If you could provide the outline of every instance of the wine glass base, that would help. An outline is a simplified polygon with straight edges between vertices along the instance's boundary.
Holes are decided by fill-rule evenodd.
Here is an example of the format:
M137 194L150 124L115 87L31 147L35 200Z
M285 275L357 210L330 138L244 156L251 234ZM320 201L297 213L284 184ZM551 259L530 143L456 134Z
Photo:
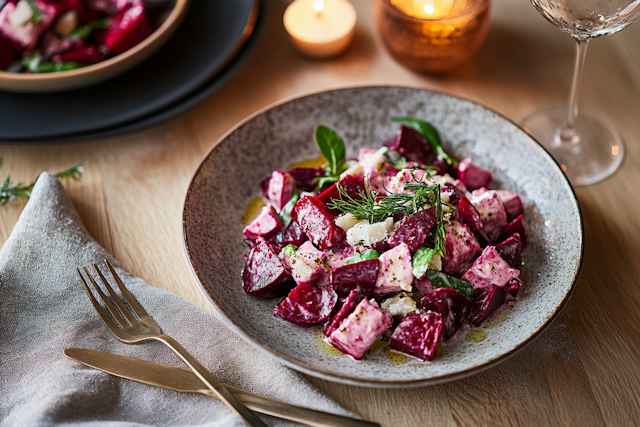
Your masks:
M573 186L584 186L596 183L612 175L620 166L625 154L625 148L619 132L608 122L586 113L580 113L576 121L575 130L575 135L573 139L561 139L560 134L566 123L567 113L566 107L539 110L529 115L519 121L549 152L559 164Z

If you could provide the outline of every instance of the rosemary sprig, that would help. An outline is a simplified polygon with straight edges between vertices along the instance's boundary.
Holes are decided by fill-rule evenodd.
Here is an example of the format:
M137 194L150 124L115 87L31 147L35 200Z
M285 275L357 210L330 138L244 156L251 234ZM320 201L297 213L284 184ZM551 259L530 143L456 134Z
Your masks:
M0 207L18 199L28 199L35 184L35 181L29 184L25 184L21 182L14 184L11 179L9 175L0 186ZM53 175L60 180L71 179L76 181L79 180L83 173L82 168L86 163L86 161L82 161L76 165ZM0 169L2 166L3 160L0 156Z

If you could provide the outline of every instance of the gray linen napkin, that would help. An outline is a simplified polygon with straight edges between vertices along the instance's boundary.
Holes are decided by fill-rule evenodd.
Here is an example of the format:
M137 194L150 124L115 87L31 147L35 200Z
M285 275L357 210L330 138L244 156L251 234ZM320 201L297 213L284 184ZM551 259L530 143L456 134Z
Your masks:
M113 259L86 231L59 181L44 172L38 180L31 197L11 235L0 251L0 426L128 426L157 425L240 426L244 424L221 403L206 396L178 393L128 381L85 366L63 355L64 348L75 347L104 351L185 368L169 349L155 342L132 345L123 344L115 338L93 308L74 271L76 266L88 265L106 258L113 262L123 281L165 332L176 339L222 381L249 391L291 403L339 414L350 415L299 375L245 342L216 318L178 297L151 286L121 269ZM294 424L264 416L269 425L282 426Z

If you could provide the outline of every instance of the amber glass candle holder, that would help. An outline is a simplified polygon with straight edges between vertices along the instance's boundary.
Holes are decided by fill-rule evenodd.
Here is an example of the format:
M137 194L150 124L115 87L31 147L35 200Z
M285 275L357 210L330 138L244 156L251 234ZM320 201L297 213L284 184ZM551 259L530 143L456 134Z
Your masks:
M443 73L451 70L468 61L477 51L483 43L488 28L490 0L375 0L375 13L380 32L385 45L394 58L403 65L415 71L426 73Z

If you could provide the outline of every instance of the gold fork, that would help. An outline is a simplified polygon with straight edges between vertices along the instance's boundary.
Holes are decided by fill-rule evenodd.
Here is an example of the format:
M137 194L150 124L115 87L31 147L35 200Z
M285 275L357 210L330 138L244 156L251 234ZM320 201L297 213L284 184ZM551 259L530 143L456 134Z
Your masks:
M171 337L163 334L160 327L138 302L125 286L109 262L104 260L117 284L129 308L124 303L109 284L97 265L93 263L94 268L114 301L115 306L97 284L87 268L82 267L107 308L106 311L96 299L91 291L80 270L76 268L79 277L94 306L106 324L121 342L130 344L153 340L162 342L174 351L189 367L200 380L218 397L225 403L248 425L254 427L267 427L258 417L245 406L213 375L202 366L184 347Z

